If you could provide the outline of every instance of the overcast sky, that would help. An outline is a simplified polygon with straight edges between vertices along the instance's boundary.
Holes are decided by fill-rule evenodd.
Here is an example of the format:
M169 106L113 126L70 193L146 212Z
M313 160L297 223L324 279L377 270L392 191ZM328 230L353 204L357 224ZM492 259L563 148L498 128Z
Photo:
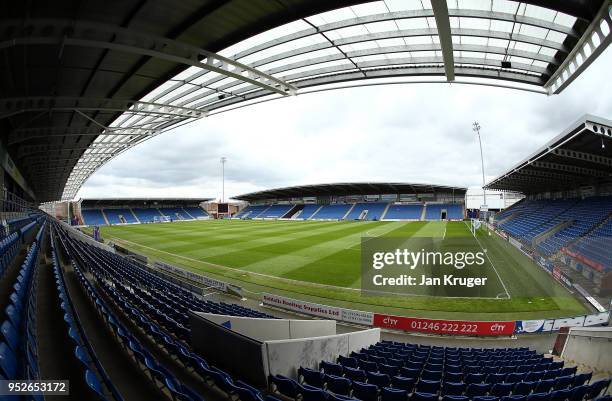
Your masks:
M481 124L487 181L501 174L558 134L586 112L612 119L612 85L609 72L612 67L612 48L608 50L560 95L549 96L514 90L468 85L426 84L383 86L338 90L281 99L210 117L161 135L131 149L105 165L88 180L77 197L221 197L220 156L226 156L226 197L269 188L306 184L367 181L408 182L475 187L479 187L482 181L477 138L472 131L472 122L476 120Z

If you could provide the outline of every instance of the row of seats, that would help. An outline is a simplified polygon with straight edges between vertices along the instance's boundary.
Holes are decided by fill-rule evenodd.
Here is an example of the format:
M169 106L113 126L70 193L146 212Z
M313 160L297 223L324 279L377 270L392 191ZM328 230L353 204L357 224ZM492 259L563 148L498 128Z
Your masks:
M340 355L336 362L321 361L317 370L304 367L298 369L297 380L278 375L270 376L271 389L291 398L300 396L311 401L358 399L364 401L437 401L441 400L452 401L579 401L594 398L607 390L611 380L602 380L591 383L592 373L577 373L577 367L563 367L563 362L544 356L526 348L472 348L440 347L384 341L345 356Z
M570 250L582 256L586 263L598 270L612 269L612 252L609 251L612 243L612 216L608 221L571 246Z
M555 219L559 215L576 204L576 200L539 200L535 201L525 202L524 206L529 206L520 213L503 223L499 226L514 237L527 241L528 236L531 231L537 230L539 226L543 225L550 221Z
M82 209L81 214L83 218L83 224L88 225L100 225L128 223L148 223L153 222L161 217L166 216L173 220L192 220L209 216L204 210L198 207L174 207L172 208L114 208Z
M420 220L422 215L424 206L421 204L394 204L389 206L389 208L384 218L390 220L394 219L401 220Z
M384 202L359 202L354 204L350 203L342 204L315 205L311 204L305 205L296 219L305 220L365 220L369 221L380 220L420 220L425 207L425 220L441 220L444 215L446 219L460 220L464 218L464 205L447 203L443 204L431 203L426 205L420 204L396 204ZM296 205L278 204L272 205L251 205L236 214L234 218L250 219L255 218L281 218Z
M538 251L545 256L549 256L555 253L569 243L584 236L595 227L600 224L612 215L612 197L596 197L592 198L588 198L580 202L574 207L563 213L558 217L556 222L550 222L551 227L555 223L562 221L571 223L543 241L538 244Z
M121 323L119 318L107 304L105 300L99 295L97 289L92 286L85 276L79 262L82 258L78 257L76 249L66 244L70 241L65 237L62 238L64 246L73 261L75 272L82 289L87 295L90 301L96 308L100 316L121 346L134 358L138 365L143 367L149 377L157 388L173 399L180 399L186 401L201 401L202 399L198 394L183 384L158 361L152 354L134 335L126 326ZM87 379L88 385L93 389L101 400L108 400L110 396L95 376L90 373ZM143 315L138 314L137 321L141 324L151 324ZM89 364L93 361L85 357L83 361ZM111 396L116 399L114 392Z
M271 206L257 216L257 217L262 218L281 218L290 211L294 207L290 204L277 204Z
M541 236L547 234L551 229L559 230L550 234L537 244L536 249L539 253L545 256L551 256L563 248L577 241L585 240L592 243L591 239L606 236L606 230L598 231L597 227L609 219L612 212L612 197L605 196L580 199L558 200L530 200L519 202L496 216L500 228L526 244L530 245Z
M59 260L57 250L55 246L55 239L54 228L51 233L50 245L51 243L53 268L57 292L58 302L61 309L64 314L64 322L66 326L67 333L74 351L72 357L75 362L80 366L82 374L84 380L92 391L91 398L93 399L108 400L112 399L119 401L123 399L101 364L81 324L80 319L74 308L72 300L67 290L62 269Z
M300 382L280 375L274 375L270 376L271 390L287 397L304 401L351 401L355 400L370 401L472 401L578 401L594 399L607 390L611 380L603 380L587 385L579 386L572 389L562 389L543 393L521 394L506 395L501 397L490 395L475 395L443 394L407 390L403 388L403 377L394 377L390 386L380 387L374 384L365 383L356 381L352 382L344 378L323 374L324 383L323 387L317 387L304 382Z
M36 324L36 280L40 245L45 228L44 224L40 229L35 240L31 245L14 284L12 293L9 298L10 302L5 310L6 318L0 326L0 380L7 379L11 380L23 378L33 380L40 379L38 363ZM42 397L38 396L34 400L42 400Z
M83 244L84 247L89 247L92 253L97 259L98 267L104 268L110 278L121 277L129 282L129 291L141 297L145 297L156 307L167 312L169 316L176 318L179 314L183 316L180 319L188 320L187 314L189 310L246 317L267 318L275 318L268 314L256 311L239 305L198 299L192 293L169 281L162 278L142 267L118 255L107 252L98 248Z
M388 205L388 203L376 202L371 202L367 203L356 203L345 219L348 220L361 220L374 221L381 220Z
M266 211L270 206L268 205L249 205L244 209L237 213L234 217L239 218L250 219L258 217L258 216Z
M95 248L85 247L79 243L76 247L76 241L64 236L65 246L69 253L75 261L76 271L82 285L86 290L92 301L98 308L118 340L150 375L159 384L163 385L165 389L174 399L186 401L196 401L202 399L199 395L189 388L181 383L170 373L168 369L157 361L149 350L121 323L119 318L113 315L111 309L107 307L104 300L89 283L81 270L84 266L93 274L101 290L125 316L129 318L133 324L140 328L142 334L147 335L167 353L182 363L185 369L193 369L205 382L218 388L230 396L238 396L241 401L263 401L263 396L258 390L239 380L234 381L229 374L213 366L193 352L185 338L179 338L168 332L165 325L151 319L148 313L140 310L134 297L129 298L127 293L119 289L117 275L108 275L103 268L98 269L97 264L102 265L108 263L92 253Z
M17 231L22 227L29 223L38 216L34 213L26 215L17 217L7 220L5 225L0 226L0 240Z
M441 220L443 216L444 210L446 213L446 219L453 220L462 220L464 217L463 206L456 204L427 204L425 207L425 220Z
M14 232L7 236L0 241L0 278L2 278L7 270L11 264L21 245L19 237L19 232Z

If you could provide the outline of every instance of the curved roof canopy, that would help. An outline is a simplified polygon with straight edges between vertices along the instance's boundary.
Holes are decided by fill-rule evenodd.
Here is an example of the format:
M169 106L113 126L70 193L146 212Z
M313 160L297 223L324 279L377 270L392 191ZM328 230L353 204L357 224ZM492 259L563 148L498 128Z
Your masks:
M264 100L336 87L349 81L390 83L427 76L428 81L500 84L547 93L559 93L610 44L610 0L390 0L367 2L356 0L185 0L178 2L155 0L91 1L83 3L62 0L58 1L10 2L4 5L0 19L0 132L3 142L39 202L73 198L85 180L103 164L130 147L156 135L203 117Z
M88 198L81 200L81 208L107 208L130 207L149 207L153 206L158 207L183 206L196 206L203 202L207 202L211 200L211 198Z
M459 197L463 197L468 189L461 187L454 187L424 184L402 183L333 183L331 184L324 184L297 186L265 190L232 197L234 199L252 202L258 200L283 199L307 197L328 196L369 195L392 194L433 194L437 193L454 194Z
M583 186L597 186L607 183L612 183L612 121L591 115L585 115L562 133L550 141L537 151L502 175L486 185L486 189L513 191L529 194L539 194L547 192L569 191L576 190Z

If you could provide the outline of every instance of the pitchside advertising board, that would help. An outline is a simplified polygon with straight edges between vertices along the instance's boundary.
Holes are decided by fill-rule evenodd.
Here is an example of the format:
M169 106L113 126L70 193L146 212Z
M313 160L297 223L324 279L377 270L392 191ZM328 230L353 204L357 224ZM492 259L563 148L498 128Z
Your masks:
M263 293L263 304L312 316L352 323L369 326L373 326L373 313L330 306L302 301L271 294Z
M217 290L239 296L242 296L242 288L238 286L208 277L167 264L156 260L153 264L154 268L159 270L168 272L181 277L185 278L202 285L206 288L213 288Z
M518 321L516 323L516 328L515 332L518 334L525 333L541 333L557 331L563 327L585 327L603 325L607 325L610 318L610 312L603 312L590 315L586 315L568 318Z
M374 314L374 326L377 327L398 330L436 334L458 335L481 336L509 336L514 333L515 325L515 321L461 321L451 320L429 319L404 317L380 314Z
M367 326L371 326L388 329L431 334L477 336L510 336L514 334L537 333L557 331L562 327L581 327L601 325L607 324L610 316L608 312L569 318L537 320L513 321L471 321L416 318L390 315L348 309L308 302L271 294L263 293L263 304L269 306L313 316Z

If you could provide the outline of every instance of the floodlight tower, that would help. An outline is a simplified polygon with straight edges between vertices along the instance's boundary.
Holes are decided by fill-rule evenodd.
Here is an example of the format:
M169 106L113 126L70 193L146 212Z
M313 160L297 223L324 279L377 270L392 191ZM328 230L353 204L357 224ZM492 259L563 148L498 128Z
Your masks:
M486 199L485 178L484 161L483 157L482 144L481 140L480 131L481 127L477 121L473 123L473 131L477 133L478 138L480 147L481 163L482 173L483 197L483 201L484 205L487 205Z
M224 203L225 196L224 195L224 167L227 160L227 158L225 157L221 157L220 160L222 167L222 194L221 203Z

